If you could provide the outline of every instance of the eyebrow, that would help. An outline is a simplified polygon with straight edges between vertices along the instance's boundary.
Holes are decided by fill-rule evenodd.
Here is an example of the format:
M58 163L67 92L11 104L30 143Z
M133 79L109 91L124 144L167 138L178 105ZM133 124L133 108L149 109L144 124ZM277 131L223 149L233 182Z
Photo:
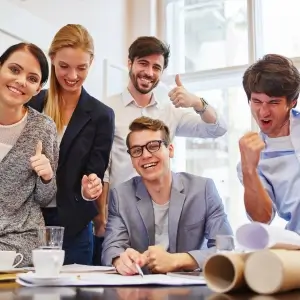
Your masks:
M149 64L150 62L148 60L142 59L138 59L138 62L145 62ZM161 70L162 68L162 66L160 64L154 63L154 66L159 67Z
M283 100L282 98L276 98L272 99L271 98L268 102L267 100L268 104L270 102L276 101L279 102ZM252 97L251 100L253 100L263 102L263 101L255 97Z
M15 65L19 67L20 69L24 71L24 68L20 65L17 63L12 63L9 65ZM29 74L37 76L39 79L40 77L40 75L36 73L32 72L29 72Z
M88 64L89 63L84 63L77 66L80 67L87 66ZM63 61L59 61L60 64L64 64L69 66L69 64Z

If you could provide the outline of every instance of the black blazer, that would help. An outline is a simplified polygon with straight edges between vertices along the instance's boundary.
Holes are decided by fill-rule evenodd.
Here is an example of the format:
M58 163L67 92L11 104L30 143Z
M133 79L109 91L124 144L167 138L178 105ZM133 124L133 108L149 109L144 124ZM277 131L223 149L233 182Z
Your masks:
M94 201L87 201L82 198L81 193L81 180L84 175L95 173L99 178L103 179L104 173L108 165L114 134L114 113L112 109L90 95L82 88L80 98L68 125L65 132L60 145L59 159L56 177L57 181L57 194L56 198L60 222L65 228L65 236L74 236L79 232L96 216L98 212ZM46 90L42 90L39 94L31 99L28 105L40 112L43 111L46 101Z

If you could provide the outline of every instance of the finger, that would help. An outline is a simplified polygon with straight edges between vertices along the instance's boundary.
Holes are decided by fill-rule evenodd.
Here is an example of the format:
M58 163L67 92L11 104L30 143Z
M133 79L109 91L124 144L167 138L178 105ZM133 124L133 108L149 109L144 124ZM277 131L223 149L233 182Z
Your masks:
M42 141L39 140L36 146L36 151L35 155L37 156L42 154L42 149L43 145L42 147Z
M117 271L122 275L132 275L136 273L131 272L133 271L121 262L117 267Z
M137 272L136 268L133 262L129 256L128 253L124 252L123 255L120 256L121 260L121 262L131 270L132 274L138 273Z
M33 167L36 168L34 167L44 166L49 164L49 160L47 158L39 157L38 159L34 158L35 159L31 159L31 163L32 167Z
M172 89L168 94L169 97L172 97L175 92L177 91L177 87L176 87Z
M175 91L171 97L170 98L172 102L173 100L173 102L177 100L181 94L181 91Z
M98 179L98 176L95 174L93 173L89 175L88 178L89 181L92 182Z
M175 82L177 86L183 86L183 85L180 78L179 74L178 73L175 77Z

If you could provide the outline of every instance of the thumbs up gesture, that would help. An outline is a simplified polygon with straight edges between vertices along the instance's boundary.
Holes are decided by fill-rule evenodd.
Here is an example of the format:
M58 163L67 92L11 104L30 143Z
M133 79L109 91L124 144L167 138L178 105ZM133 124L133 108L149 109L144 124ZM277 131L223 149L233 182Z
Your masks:
M188 92L184 87L182 83L179 75L177 74L175 78L176 87L171 90L168 95L173 104L176 108L180 107L189 108L187 107L199 108L199 106L202 102L199 97L195 95Z
M49 160L43 153L42 155L42 150L43 146L41 141L38 141L36 148L36 150L35 155L30 158L30 161L32 169L36 172L38 176L42 178L42 180L47 181L45 182L50 181L53 177L53 171Z
M83 197L87 200L87 199L92 200L96 199L101 195L102 191L102 184L100 178L95 174L93 173L88 176L86 175L83 176L81 184L82 184L82 193Z

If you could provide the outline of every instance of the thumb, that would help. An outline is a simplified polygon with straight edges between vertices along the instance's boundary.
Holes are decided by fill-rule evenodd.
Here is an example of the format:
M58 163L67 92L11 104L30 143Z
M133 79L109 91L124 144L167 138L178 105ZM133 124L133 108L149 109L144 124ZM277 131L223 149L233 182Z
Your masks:
M181 82L179 74L178 73L175 77L175 82L178 87L181 86L183 86L182 82Z
M39 140L36 147L36 155L41 155L42 153L42 141Z
M82 185L90 183L89 182L87 175L84 175L82 178Z

